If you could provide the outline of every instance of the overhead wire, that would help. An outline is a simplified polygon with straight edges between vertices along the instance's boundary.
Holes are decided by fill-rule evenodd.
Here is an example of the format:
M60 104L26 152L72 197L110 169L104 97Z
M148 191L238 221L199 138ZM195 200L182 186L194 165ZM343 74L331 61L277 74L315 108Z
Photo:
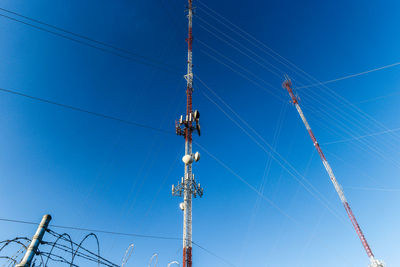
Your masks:
M17 21L28 25L33 27L38 28L42 30L46 30L34 25L31 25L21 21L17 20L15 21ZM57 103L50 101L45 101L45 102L53 104L57 104ZM19 96L20 95L27 97L27 95L21 94L19 92ZM97 113L93 114L92 112L89 113L95 115L99 116L99 114ZM43 101L43 99L33 98L37 100ZM66 107L71 108L71 106L63 105L62 106ZM7 16L4 16L10 19L16 20ZM60 34L58 34L53 32L49 32L58 35ZM79 109L78 111L84 111L80 109ZM107 116L107 118L110 118L110 116ZM87 39L89 40L89 38L84 38ZM57 28L59 27L54 27ZM68 31L63 31L66 32ZM139 125L142 126L144 125ZM68 33L70 33L69 31ZM76 36L78 36L77 34ZM62 37L64 37L63 35ZM30 98L32 98L31 96ZM59 103L58 105L60 105ZM87 112L86 110L85 112ZM136 126L138 126L137 124Z
M131 213L138 199L144 184L144 181L148 179L152 171L154 165L158 158L156 154L160 152L161 147L156 145L156 143L161 136L157 136L154 140L148 152L145 164L141 166L143 171L148 160L151 159L147 169L147 173L144 173L142 178L140 179L140 183L138 187L132 200L128 201L130 197L127 197L126 202L128 206L126 209L128 213ZM156 200L161 190L172 171L173 167L180 156L179 152L175 161L171 163L170 167L166 175L161 183L144 215L142 218L148 215ZM174 94L176 98L172 101L171 100L167 109L175 107L175 114L181 106L182 103L185 98L182 98L179 102L178 106L175 101L179 97L178 91L181 89L178 89L175 94ZM132 196L134 188L137 184L137 179L132 187L131 186L130 196ZM160 123L160 127L167 123L167 118L164 118L164 121ZM156 146L157 152L155 150L153 146Z
M86 196L86 201L82 202L87 202L92 193L99 187L98 191L107 186L107 183L103 180L105 176L105 169L107 168L104 163L101 170L99 169L92 187L89 192ZM149 77L146 77L147 83L141 90L137 90L138 94L142 94L150 90L154 84L154 80L157 76L159 72L159 69L153 69ZM165 55L166 52L171 53L171 49L169 45L173 39L173 35L169 35L169 39L165 42L162 49L158 50L154 56L160 60L160 61L164 61ZM137 105L131 104L131 106L127 113L128 120L131 120L135 114L135 111L137 111ZM121 129L114 140L113 151L117 149L124 129ZM166 109L167 112L163 112L164 116L167 116L169 110L172 105L174 105L177 97L176 90L175 94L171 94L174 96L169 103L169 105ZM112 167L116 161L116 157L111 156L108 162L108 167ZM161 122L158 128L162 129L164 125ZM91 216L89 213L84 213L87 218ZM81 219L81 223L84 224L84 223ZM136 93L137 99L139 97ZM114 182L115 180L110 181ZM139 174L140 172L136 173Z
M287 234L291 228L290 227L286 227L288 221L284 221L282 224L281 231L280 232L275 239L272 244L273 244L266 253L267 257L271 257L278 247L278 246L281 241ZM305 170L303 175L306 176L308 175L309 169L313 159L315 152L314 150L313 150L310 157L306 164ZM295 192L292 196L288 207L292 207L298 194L300 188L300 184L298 184L298 185ZM281 178L281 174L279 178ZM325 211L325 210L326 209L322 210Z
M210 18L216 21L228 29L232 32L236 34L261 51L268 55L276 61L286 67L290 67L286 63L279 59L280 58L275 57L273 53L277 53L269 47L241 28L213 9L211 8L202 1L198 0L197 2L200 3L203 8L199 9L203 12ZM274 66L274 68L281 72L283 71Z
M24 94L13 92L12 92L9 90L4 89L2 90L10 93L10 92L12 93L21 95L27 97L32 98L36 100L38 100L49 103L64 106L62 107L72 108L76 110L81 111L92 114L98 116L102 116L111 119L115 119L114 117L112 118L109 116L97 113L91 112L86 111L78 108L74 108L74 107L57 103L51 101L45 100L30 96ZM143 127L143 125L139 125L136 123L133 124L140 127ZM116 120L121 121L123 120L118 119ZM132 124L132 122L130 122L128 123ZM128 121L122 121L125 122L125 123ZM147 126L144 127L148 128Z
M193 241L191 242L197 247L211 255L212 255L217 258L219 259L226 264L230 266L231 266L235 267L236 265L225 259L216 254L208 249L207 249Z
M383 158L384 158L383 153L379 151L380 149L380 148L375 146L373 143L369 145L369 148L374 152ZM213 59L226 66L232 69L231 67L222 62L218 59L214 57L213 58ZM250 40L241 34L236 31L233 31L236 33L246 40L250 41ZM214 16L212 18L218 21L224 25L228 27L227 25L219 20ZM286 66L288 65L285 63L279 60L278 60L280 63ZM358 126L363 125L362 123L357 123L356 125ZM271 53L269 53L267 54L271 56ZM209 53L208 56L212 57ZM212 27L215 29L215 28L213 25ZM228 38L231 40L232 40L232 38ZM225 33L224 36L227 36ZM388 160L391 161L393 162L393 160ZM266 51L263 52L267 53ZM348 119L347 117L344 118ZM395 164L397 164L398 163L393 163ZM236 43L238 43L237 40ZM231 46L233 45L231 44L230 44ZM334 111L337 112L337 110ZM220 36L215 36L218 37ZM204 52L203 50L202 52ZM241 76L243 76L242 74ZM372 148L373 147L375 148Z
M374 191L391 192L400 192L400 189L385 188L381 188L365 187L360 187L346 186L345 189L359 190L366 191Z
M206 53L205 54L221 64L222 64L229 68L241 76L248 79L251 83L252 82L257 86L261 87L260 84L257 83L249 79L244 75L235 70L231 67L225 63L209 54L203 51L200 52ZM383 157L383 154L377 150L379 150L380 149L375 148L371 149L378 154L382 157ZM226 57L220 54L220 56L225 57L226 60ZM360 123L356 125L362 125L362 123ZM241 68L244 68L240 66L238 66ZM209 46L208 48L210 48Z
M310 98L317 102L321 107L317 108L319 113L322 113L329 117L333 120L337 122L336 125L341 125L342 129L347 129L346 134L351 136L353 139L357 135L352 133L355 129L349 128L349 126L344 124L342 121L337 118L340 117L345 121L352 125L356 128L358 128L362 131L367 132L368 129L364 123L358 119L349 115L348 113L344 115L342 114L340 109L334 108L335 106L331 104L329 105L326 104L320 99L324 98L320 95L314 96L310 94L303 100L308 103ZM387 159L380 150L382 149L375 143L366 144L371 150L384 159L390 161L398 166L398 163L394 163L392 159ZM329 103L333 100L329 98ZM366 149L360 146L361 149L364 150ZM315 92L309 92L315 94ZM334 114L339 116L333 116ZM310 106L307 107L310 108Z
M283 103L279 116L278 115L277 125L272 141L272 146L276 151L278 142L278 136L279 138L284 122L284 117L285 117L288 104L287 103ZM261 189L261 191L263 194L269 177L272 163L272 151L266 156L268 156L264 170L263 178L260 185ZM258 198L257 201L257 207L259 204L260 198Z
M306 191L307 191L332 213L334 215L340 220L343 221L343 218L338 215L329 205L325 202L324 197L305 177L300 175L294 167L289 163L278 153L269 147L269 149L273 151L281 159L293 169L296 174L294 174L280 161L276 157L272 155L272 158L284 169L300 184L303 186ZM270 152L253 136L236 121L213 100L209 96L203 92L206 98L214 104L237 126L258 146L266 153ZM304 180L308 185L308 186L301 181ZM220 160L219 163L223 163ZM300 178L297 177L298 174ZM256 193L261 194L256 191ZM264 143L268 145L270 144Z
M200 24L198 26L204 30L209 33L216 38L225 43L236 50L240 53L247 57L252 61L263 68L269 72L270 72L276 76L277 77L281 77L284 75L279 75L279 74L273 71L268 67L264 64L262 63L252 56L251 56L245 52L243 52L243 50L234 45L230 42L221 37L220 35L213 32L211 30L204 26ZM222 32L218 32L221 34L222 34ZM248 50L247 48L244 50ZM257 57L259 57L258 54Z
M152 173L153 167L153 166L157 160L157 155L161 150L161 146L156 146L157 142L160 138L160 136L155 137L157 138L153 138L153 142L149 150L148 151L148 157L146 160L146 164L148 159L151 159L147 169L147 173L143 175L144 176L140 179L140 183L135 195L130 203L128 210L128 213L132 211L139 197L140 192L143 187L145 181L149 178L151 173ZM181 99L181 102L179 102L179 105L175 105L175 101L177 98L178 94L176 93L174 101L170 101L168 108L172 108L175 106L175 114L181 106L182 100L184 100L184 98ZM165 116L164 121L160 122L160 129L166 122L167 124L167 116L166 118ZM176 92L178 92L179 88L178 89ZM158 193L155 194L158 196ZM155 147L156 149L153 148ZM135 184L136 186L136 181ZM156 151L157 148L157 152Z
M251 79L247 76L241 73L219 59L213 56L207 52L203 50L200 49L200 52L211 58L222 65L223 65L231 70L243 78L249 81L256 86L260 88L264 91L275 97L276 99L280 101L284 101L282 97L277 94L273 91L266 89L265 86L263 86L255 81Z
M357 105L366 103L375 101L380 99L387 98L387 97L400 94L400 91L398 91L388 94L383 95L371 98L359 101L355 103Z
M342 115L343 109L334 109L335 105L330 104L332 105L323 105L325 106L324 110L321 111L329 116L331 114L329 113L338 114L344 120L348 122L355 127L361 129L359 130L366 132L367 134L369 129L370 130L365 123L359 119L355 118L354 116L349 113ZM332 91L331 90L331 95L329 95L329 102L333 102L331 100L338 99L336 100L343 104L345 101L341 100L340 97L336 96L332 97L332 93L336 93ZM314 97L314 96L309 95L309 97L314 99L317 102L321 103L321 99L323 99L323 95L319 94ZM350 107L352 106L347 104L345 107L349 109L349 111L355 112L355 109ZM371 146L376 146L376 143L372 143ZM373 120L367 118L366 120L368 121L372 121ZM311 91L309 93L315 94L315 92ZM375 127L379 124L374 123ZM386 128L385 130L390 130ZM379 149L379 147L375 149ZM365 115L364 118L365 120ZM335 119L337 118L332 118Z
M220 56L224 56L222 55L219 53ZM215 19L215 15L213 18ZM241 35L242 37L244 36L242 35ZM247 37L246 40L248 40ZM226 25L225 23L224 25ZM282 71L281 69L280 71ZM218 19L218 21L219 21L219 20ZM214 57L214 59L215 59L215 58ZM220 61L220 63L221 63L221 62ZM223 63L222 62L222 64L223 64ZM272 66L273 66L273 65L272 64ZM243 67L242 66L242 68L243 68Z
M368 121L370 121L384 130L389 130L388 128L379 121L367 113L362 110L354 104L327 86L325 85L321 85L318 87L322 87L324 88L331 93L330 97L335 97L340 102L347 106L350 109L364 118ZM317 82L319 82L318 80L303 71L304 73ZM398 133L393 133L393 136L399 138L400 136Z
M315 99L316 101L320 103L321 107L317 108L320 112L324 114L328 117L337 123L334 125L341 127L342 131L348 135L346 136L350 136L350 139L358 140L362 144L363 144L373 152L384 160L392 163L400 169L400 163L393 159L385 155L382 150L382 146L379 146L377 142L372 142L363 139L359 139L355 132L355 129L351 128L343 122L349 123L360 130L360 131L368 133L367 131L368 127L361 122L356 122L352 121L349 117L337 111L337 109L332 109L330 113L326 110L332 107L322 102L314 97L310 97ZM392 132L389 129L385 132L390 133ZM359 148L365 150L364 146ZM335 113L338 116L334 116ZM338 119L342 117L342 120ZM391 145L388 142L387 145ZM373 136L375 135L370 135Z
M383 153L382 148L383 147L379 146L376 142L370 142L367 140L361 140L364 138L358 138L358 137L355 132L355 130L346 125L343 121L346 121L351 124L358 125L353 122L349 121L344 115L338 114L343 120L339 120L337 116L328 112L327 112L322 109L318 109L321 111L328 117L333 120L335 120L335 126L339 126L342 130L347 136L351 136L350 137L345 139L358 140L363 144L369 149L384 160L391 162L399 167L400 167L399 163L398 163L393 159L389 158ZM360 128L361 131L367 131L363 129L362 130L359 126L356 128ZM365 150L364 146L359 148ZM322 104L326 107L328 105ZM389 132L391 131L386 131ZM375 135L370 135L373 136Z
M228 57L222 54L222 53L211 47L204 42L198 39L196 39L198 43L199 43L208 49L212 51L229 62L246 72L255 78L261 81L268 86L275 89L275 86L274 86L270 83L266 81L252 72L247 68L244 67Z
M132 121L127 120L112 116L101 113L95 112L70 105L61 103L47 99L38 97L17 91L3 88L0 88L0 91L3 92L24 97L30 99L41 102L49 104L68 109L92 115L110 120L117 121L126 124L155 131L171 134L176 134L172 131L170 131L153 127L153 126L143 124Z
M64 229L81 231L98 233L116 235L122 236L126 236L142 238L158 239L165 240L182 240L182 238L165 236L153 235L149 235L130 233L119 232L103 230L77 227L68 226L56 225L49 224L49 228L57 228ZM10 219L4 218L0 218L0 221L7 222L25 224L33 225L37 225L40 223L21 220Z
M204 96L211 102L223 113L237 126L258 146L268 154L270 150L273 152L272 157L279 165L299 183L314 197L323 205L334 215L342 221L344 221L342 217L338 215L336 211L330 207L331 203L325 199L325 197L303 176L284 158L275 150L273 148L256 130L252 127L236 112L214 91L206 84L195 74L195 78L206 88L223 103L226 108L230 111L247 127L267 146L269 150L268 150L252 135L245 129L235 120L220 106L212 99L208 95L201 91ZM285 165L289 166L290 170ZM274 154L277 156L275 158Z
M158 189L155 196L153 198L148 209L146 211L144 215L145 218L149 213L159 195L167 180L170 176L176 164L181 156L181 152L180 151L177 155L177 156L173 162L171 163L170 167L167 172ZM184 144L183 143L182 148L184 148Z
M123 205L125 212L131 213L144 185L151 173L152 167L158 158L156 154L160 152L161 147L156 145L160 138L160 135L156 135L152 140L151 145L149 145L148 152L141 166L136 173L136 179L129 185L130 189L125 195L126 197ZM177 93L181 90L178 86L174 93L173 93L168 105L164 110L163 115L158 117L162 119L159 124L158 128L164 128L167 121L168 114L170 114L170 111L177 111L181 107L179 100L180 94ZM166 44L157 56L157 58L163 59L166 52L172 52ZM155 79L149 78L148 89L153 85L153 80ZM154 69L153 75L157 73L158 69ZM116 243L113 240L111 244L112 246ZM171 34L171 40L174 35ZM106 183L102 183L104 188L105 184ZM157 197L159 192L156 192ZM144 216L140 217L144 219ZM184 99L183 97L180 101ZM150 208L153 206L151 204Z
M366 131L370 129L361 121L361 120L354 117L350 114L349 113L343 114L340 112L343 110L338 110L335 105L330 104L330 105L326 104L323 101L323 96L319 95L316 95L315 92L311 91L308 94L307 98L305 98L305 102L309 102L312 103L308 100L313 100L318 103L319 103L319 112L327 115L334 119L341 118L345 121L362 131ZM335 113L337 116L332 117Z
M123 236L135 237L140 238L144 238L164 240L170 240L181 241L183 238L165 236L155 235L148 235L132 233L128 233L111 231L95 229L84 228L69 226L54 225L50 224L48 228L56 228L81 231L97 233L114 235ZM33 225L39 225L39 223L30 221L10 219L4 218L0 218L0 221L7 222L24 224ZM196 242L193 242L194 245L204 251L211 255L220 259L224 259L224 263L230 262L208 249L200 245ZM22 239L27 239L26 237ZM1 244L3 242L0 242L0 246ZM229 264L233 266L235 265ZM1 246L0 249L1 252Z
M380 150L380 148L375 146L375 144L370 144L369 147L371 150L383 158L384 158L384 156L382 152L378 150ZM221 64L222 64L226 66L238 74L243 77L244 75L240 73L239 73L231 67L226 64L220 60L214 57L207 53L206 54L206 55L212 58ZM360 126L358 125L363 125L362 123L358 123L355 125ZM224 56L219 53L219 56ZM259 86L259 84L255 83L255 84ZM215 29L216 28L210 25L212 27ZM232 38L228 38L231 40L232 40ZM204 53L206 52L202 51L200 51ZM225 33L224 36L227 36ZM345 119L348 119L346 116ZM388 160L391 161L393 162L393 160ZM214 17L213 17L214 19L216 18ZM238 43L237 40L236 43ZM231 44L230 44L231 46L233 45ZM335 112L337 112L336 109ZM246 39L248 40L247 37ZM396 164L398 163L393 163ZM216 37L218 37L217 35ZM209 23L208 24L209 26ZM373 147L375 148L372 148Z
M264 58L247 47L229 36L206 21L199 16L195 17L200 20L203 23L207 25L207 27L204 26L200 24L199 23L199 27L205 30L217 38L230 46L244 55L251 59L262 67L269 71L271 73L275 75L276 77L281 78L284 73L283 71L276 67ZM265 65L266 64L272 67L279 71L280 73L275 72ZM231 43L232 42L233 42L242 48L239 48ZM217 34L213 33L210 29L210 28L215 31L217 32ZM256 58L261 61L265 64L262 64L254 58ZM227 41L220 36L223 36L229 40L230 41ZM254 56L250 56L248 53L252 54ZM247 53L243 52L243 50L247 51Z
M317 125L321 128L325 128L329 133L337 133L337 131L333 128L326 127L326 125L319 122L322 120L316 120L312 123ZM369 152L371 152L368 149L358 143L353 143L354 146L359 148L363 153L363 155L364 155ZM336 158L339 156L336 156L328 150L329 151L325 151L328 156L333 156ZM328 143L320 143L323 145L330 144ZM353 167L350 163L348 167ZM358 171L363 172L363 168ZM310 113L311 117L313 116L313 113ZM307 109L309 108L304 108Z
M228 68L238 75L252 83L256 86L260 88L270 94L276 98L280 101L286 102L281 95L278 94L271 90L266 89L265 86L264 86L250 78L246 75L238 71L218 58L201 49L200 48L200 52L201 52L214 60L224 66ZM271 88L275 89L275 87L246 68L224 55L209 46L200 40L197 40L200 44L206 47L210 50L217 54L224 59L228 61L232 64L238 67L244 71L250 74L258 80L259 80L267 86Z
M249 219L247 229L242 246L240 259L242 259L243 253L243 248L247 246L248 239L249 233L252 228L256 217L256 213L260 206L261 199L258 195L253 207L252 212ZM273 138L272 145L275 149L278 142L278 137L282 129L284 118L286 111L287 104L285 102L281 108L276 125ZM258 189L263 195L265 188L266 184L269 177L272 160L272 156L268 153L261 181Z
M35 98L34 99L46 102L53 104L55 104L57 103L55 103L51 101ZM17 94L27 97L33 98L33 97L25 95L26 94L17 93ZM97 116L101 115L100 114L91 112L89 113ZM71 106L63 105L61 104L62 106L66 107L71 108ZM74 108L77 110L82 111L84 110ZM4 90L3 88L3 91L6 91L10 92L10 90ZM110 118L110 116L105 116L108 118ZM139 126L138 124L135 123L136 126ZM143 126L144 125L140 125L142 128ZM83 112L87 112L89 111L85 111ZM117 119L120 121L122 120ZM59 104L57 104L57 105L61 105ZM116 118L111 118L114 119ZM131 123L133 122L128 122ZM13 93L15 93L14 91ZM126 122L125 120L124 122ZM146 127L147 129L147 126Z
M292 70L297 74L301 76L306 77L306 79L310 79L310 77L318 82L320 82L293 63L282 56L264 43L260 41L252 35L235 24L211 8L201 1L197 1L205 8L200 9L203 11L211 18L217 21L253 45L274 59L281 64L287 67ZM214 15L209 15L211 11Z
M280 213L294 222L297 223L297 221L289 215L270 199L263 194L255 187L248 182L248 181L238 174L232 169L219 159L204 147L197 142L195 140L194 143L198 146L207 154L212 158L219 164L229 171L232 174L243 183L253 191L260 197L266 201Z
M68 34L97 44L114 50L140 58L140 60L136 58L128 57L124 55L96 46L90 43L84 42L66 35L37 26L5 15L0 15L6 18L23 24L52 34L102 51L113 54L117 56L136 61L140 63L144 63L147 65L157 66L159 70L162 64L164 71L166 66L170 72L171 66L154 60L148 57L143 56L139 54L105 43L83 35L75 33L39 20L28 17L13 11L8 10L0 7L0 10L4 11L23 18L42 25ZM77 111L89 113L89 114L106 118L129 124L140 127L162 132L169 133L169 131L167 131L146 125L126 120L122 120L118 118L98 113L85 110L68 105L66 105L47 100L41 99L24 94L9 90L3 89L3 91L16 94L52 104L58 105L67 108L72 109ZM175 69L173 72L178 73ZM144 59L147 62L143 62Z
M400 131L400 128L394 128L396 129L392 129L384 131L373 133L367 135L357 136L359 137L350 138L339 140L327 142L323 143L323 145L327 145L341 143L349 142L357 140L362 139L369 137L382 135L387 134L393 132L395 132Z
M375 183L377 183L381 182L381 180L371 175L366 169L367 168L361 168L357 170L358 176L359 179L356 181L365 181L365 179L361 179L359 178L366 177L371 181ZM339 162L344 165L348 168L350 169L354 166L352 162L346 159L345 159L341 156L337 155L337 153L334 153L330 151L326 151L326 153L330 158L334 158L337 162Z
M5 92L14 94L25 97L42 102L70 109L77 111L86 113L109 119L111 119L130 124L137 126L138 124L133 122L124 120L99 113L93 112L72 106L63 104L45 99L29 95L14 91L1 88L0 87L0 91L4 91ZM137 237L157 238L164 239L171 239L171 238L165 237L147 236L143 235L139 235L120 233L116 232L96 230L83 228L76 228L61 226L52 226L67 229L71 229L89 231L95 232L112 234L127 235L131 236L133 235ZM9 220L8 221L18 222L22 222L23 221ZM169 132L162 130L161 130L161 132L171 133L173 132ZM141 126L145 126L144 128L150 128L143 125L139 124ZM157 128L149 127L152 129L156 129ZM7 219L0 219L0 221L5 220ZM175 239L177 238L172 238L173 239L177 240ZM35 224L37 223L32 223Z
M72 41L89 47L97 50L117 56L121 58L136 62L145 65L154 67L163 70L167 72L171 72L177 74L181 73L176 69L168 65L169 64L162 63L148 57L108 44L83 35L74 33L56 26L22 15L13 11L7 10L1 7L0 10L10 13L31 21L42 25L71 35L80 38L76 39L62 33L47 29L43 27L35 25L31 23L2 14L0 16L7 19L39 30ZM89 41L96 44L96 45L86 42ZM114 51L103 47L112 48ZM86 41L80 40L80 39L84 39ZM104 47L97 46L100 45Z
M306 85L298 87L296 88L299 89L307 88L324 85L331 83L348 79L360 76L374 72L385 69L394 67L400 65L400 61L395 63L383 66L365 71L353 74L348 75L333 79L317 83Z

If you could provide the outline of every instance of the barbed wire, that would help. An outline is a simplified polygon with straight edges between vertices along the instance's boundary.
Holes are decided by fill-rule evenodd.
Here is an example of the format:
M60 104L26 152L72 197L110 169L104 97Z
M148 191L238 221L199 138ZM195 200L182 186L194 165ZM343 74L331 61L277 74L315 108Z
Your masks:
M41 250L38 249L36 254L38 257L33 260L32 267L48 267L49 262L56 262L67 265L70 267L80 267L75 261L78 258L97 263L98 266L117 267L121 266L105 258L100 255L100 244L97 235L92 232L83 237L83 239L78 243L73 241L71 237L68 233L58 233L50 229L45 230L54 240L41 242ZM27 249L31 239L27 237L16 237L16 238L0 241L0 253L11 244L16 244L20 246L16 253L11 257L8 255L0 255L0 260L6 260L4 267L7 266L14 265L19 262L18 258L23 254L23 251ZM82 245L90 237L96 238L97 252L94 252ZM235 266L216 254L194 242L193 245L216 257L228 265ZM177 240L182 240L178 238L140 235L136 234L128 234L122 234L136 237L142 237L166 239ZM156 267L158 260L158 254L154 253L149 262L149 267L153 262ZM37 223L31 222L21 221L6 219L0 219L4 221L30 224L37 225ZM79 228L70 227L52 226L54 227L71 229L88 230ZM101 233L106 233L121 234L123 233L116 233L104 231L98 231ZM61 256L60 253L68 254L71 256ZM125 257L121 260L126 263L125 259ZM134 246L131 244L128 249Z
M87 234L79 243L74 242L70 236L70 235L66 233L60 234L50 229L47 229L47 232L52 236L56 238L54 242L42 242L43 245L51 246L49 252L42 252L43 255L47 257L45 267L49 261L54 261L61 262L71 265L69 267L78 266L75 262L77 257L84 259L89 261L96 262L99 267L102 266L119 267L119 265L112 262L106 259L100 255L100 245L99 240L96 234L92 233ZM95 239L97 247L97 252L92 251L83 246L84 242L91 237ZM57 250L64 252L71 254L71 259L69 260L57 254ZM68 243L68 246L59 242L63 241Z

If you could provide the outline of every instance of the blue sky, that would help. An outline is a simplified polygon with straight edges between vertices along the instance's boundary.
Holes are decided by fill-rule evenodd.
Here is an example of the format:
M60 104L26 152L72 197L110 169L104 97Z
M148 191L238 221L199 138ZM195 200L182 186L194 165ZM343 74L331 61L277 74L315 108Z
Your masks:
M368 259L352 227L305 129L287 94L281 87L284 72L292 78L295 87L313 83L281 58L253 40L242 38L233 27L208 9L214 10L317 79L323 81L397 62L400 58L398 29L399 1L228 1L193 2L197 8L194 23L194 71L220 98L214 95L198 81L195 82L194 106L201 111L202 136L194 140L211 154L195 144L193 149L201 152L202 158L194 167L194 173L205 189L205 196L193 202L193 240L237 266L367 266ZM183 173L183 138L149 130L39 102L0 91L0 169L2 176L0 183L1 218L38 221L44 213L51 213L54 224L130 233L180 237L182 232L182 215L178 207L180 199L171 196L171 185L179 181ZM173 66L179 73L167 72L88 47L1 17L0 68L0 87L167 130L174 131L174 122L185 110L186 26L185 1L39 1L3 0L1 7ZM399 128L400 81L399 66L324 86L296 89L306 116L330 163L377 258L385 260L389 266L400 266L397 246L400 218L395 210L400 201L399 160L399 131L359 138L360 137ZM181 242L99 234L103 256L117 263L121 261L127 246L134 242L135 249L128 266L145 266L153 253L159 253L159 267L173 260L181 261ZM0 239L34 235L34 226L1 222ZM194 246L194 266L229 266L217 258ZM252 186L277 205L278 209L256 194L248 185ZM70 230L70 234L77 241L87 233ZM295 180L307 178L309 192ZM276 149L272 160L264 141ZM296 179L286 171L297 170ZM94 249L94 241L88 241L87 246ZM1 10L2 15L18 18ZM233 109L246 123L234 115Z

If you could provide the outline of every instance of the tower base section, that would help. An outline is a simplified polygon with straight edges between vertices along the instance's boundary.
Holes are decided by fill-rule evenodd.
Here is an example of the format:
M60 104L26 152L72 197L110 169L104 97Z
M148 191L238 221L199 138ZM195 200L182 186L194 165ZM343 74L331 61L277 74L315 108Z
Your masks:
M184 247L183 252L183 267L192 267L192 247Z

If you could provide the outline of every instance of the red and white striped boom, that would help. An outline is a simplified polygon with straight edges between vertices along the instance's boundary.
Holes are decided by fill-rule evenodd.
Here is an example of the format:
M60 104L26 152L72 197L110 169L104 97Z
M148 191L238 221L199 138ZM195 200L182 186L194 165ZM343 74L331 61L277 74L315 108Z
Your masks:
M381 261L376 260L368 243L354 215L349 205L347 200L341 187L337 181L331 167L330 166L308 123L299 105L298 100L293 91L291 87L291 83L290 79L286 75L286 79L282 86L287 90L307 130L312 140L314 145L318 152L322 160L324 166L330 178L341 201L344 206L348 216L350 219L355 230L371 262L370 267L383 267L384 265Z

